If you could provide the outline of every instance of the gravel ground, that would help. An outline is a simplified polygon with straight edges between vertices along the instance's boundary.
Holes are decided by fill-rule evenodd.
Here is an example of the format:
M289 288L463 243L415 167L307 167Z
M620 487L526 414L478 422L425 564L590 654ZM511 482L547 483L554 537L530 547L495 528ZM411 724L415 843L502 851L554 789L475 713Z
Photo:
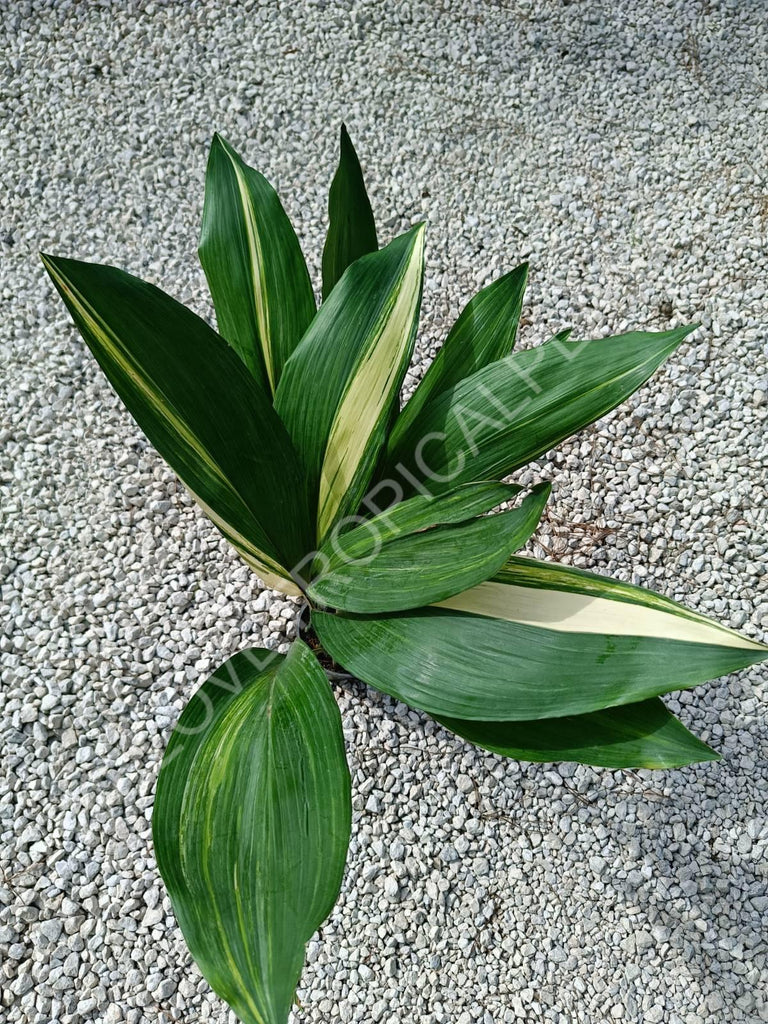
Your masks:
M556 558L652 586L759 638L767 629L765 466L768 176L765 76L768 25L762 0L677 0L325 3L3 3L0 129L4 158L2 190L3 522L2 736L0 933L3 1019L9 1023L228 1021L228 1013L190 961L158 877L149 839L156 770L173 722L196 685L226 657L247 644L285 645L295 607L261 588L196 509L113 396L44 278L37 249L117 263L211 314L195 252L207 145L218 128L276 183L299 230L316 281L339 122L345 118L364 159L383 239L423 216L429 220L428 267L418 358L425 361L473 289L527 256L533 265L521 343L534 344L567 324L581 337L700 320L700 331L631 402L542 461L536 471L555 483L550 518L539 539ZM464 745L419 714L356 685L339 690L354 785L353 839L342 897L331 919L310 944L295 1022L633 1022L675 1024L767 1021L768 736L764 679L758 669L669 701L682 718L723 753L723 762L680 771L631 773L507 762Z

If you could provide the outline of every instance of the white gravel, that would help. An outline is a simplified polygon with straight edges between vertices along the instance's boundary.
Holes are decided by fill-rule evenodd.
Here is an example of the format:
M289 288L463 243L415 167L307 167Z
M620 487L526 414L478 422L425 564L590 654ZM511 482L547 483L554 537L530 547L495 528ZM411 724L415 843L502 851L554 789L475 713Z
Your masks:
M383 239L424 215L430 222L421 357L437 343L473 289L526 256L533 264L523 341L530 344L571 323L581 337L700 319L699 333L632 402L540 463L556 488L545 543L560 558L649 584L760 638L767 628L765 466L768 178L765 72L768 26L761 3L738 0L641 0L616 3L515 2L28 3L1 4L2 278L4 599L1 816L0 1017L9 1024L227 1021L229 1015L190 962L154 866L149 826L157 767L170 729L194 686L224 658L247 644L283 645L294 609L258 584L183 493L114 397L43 276L37 249L109 261L144 275L208 315L210 307L195 254L207 144L218 128L278 185L317 273L339 121L345 118L364 158ZM341 902L310 948L295 1022L484 1022L695 1024L767 1021L768 738L764 676L756 669L670 701L683 719L723 752L723 762L681 771L635 774L506 762L468 747L406 708L355 685L339 690L354 780L355 832Z

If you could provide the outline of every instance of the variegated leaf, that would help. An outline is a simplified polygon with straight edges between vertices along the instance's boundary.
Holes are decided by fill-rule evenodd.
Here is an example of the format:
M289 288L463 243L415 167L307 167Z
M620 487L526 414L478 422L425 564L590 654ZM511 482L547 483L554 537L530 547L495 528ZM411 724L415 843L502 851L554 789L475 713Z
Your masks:
M424 229L420 224L379 251L363 257L349 267L320 310L287 364L275 397L275 407L288 428L305 467L311 490L317 501L317 534L320 541L338 519L356 510L366 490L385 439L386 430L413 348L422 288Z
M342 880L351 820L350 778L345 758L341 719L324 673L306 645L296 642L287 657L254 648L227 661L191 699L174 730L160 771L152 823L157 861L185 939L205 978L245 1024L286 1024L309 938L331 911Z
M376 688L437 716L484 721L520 721L574 715L635 702L700 683L767 659L768 649L660 595L585 573L514 556L495 578L431 607L382 617L356 617L314 612L311 619L325 649L345 668Z
M253 375L271 393L275 390L285 363L309 325L315 313L313 289L297 237L274 189L260 173L247 165L221 136L214 135L208 162L202 232L199 253L214 303L220 332L239 354Z
M157 288L113 267L45 256L43 262L85 340L116 391L146 435L241 556L267 584L288 593L299 594L290 572L311 544L307 492L292 444L269 399L231 348L203 320Z

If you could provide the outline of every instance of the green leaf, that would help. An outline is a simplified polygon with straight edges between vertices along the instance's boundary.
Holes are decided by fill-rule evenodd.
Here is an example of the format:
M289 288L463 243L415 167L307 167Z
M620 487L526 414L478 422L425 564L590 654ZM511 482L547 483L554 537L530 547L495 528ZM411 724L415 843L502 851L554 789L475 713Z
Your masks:
M549 339L547 343L566 342L569 340L573 332L573 328L568 327L561 330Z
M518 508L491 516L469 518L456 524L438 525L425 514L413 529L392 531L390 514L386 512L339 536L331 536L318 554L318 574L307 590L309 598L331 607L358 613L383 612L414 608L449 597L487 579L500 569L510 554L525 544L537 526L550 491L550 484L537 486ZM436 512L442 500L433 498ZM494 495L490 500L496 505L500 499ZM423 501L418 497L402 504Z
M366 490L385 439L386 430L413 348L422 288L424 227L420 224L381 250L361 258L349 267L320 310L287 365L275 398L276 409L286 424L301 458L318 508L317 533L319 541L338 520L356 510Z
M205 199L199 256L208 281L216 312L220 332L239 354L253 375L271 394L277 386L283 366L311 322L316 309L312 286L297 237L274 189L262 175L245 164L228 143L215 134L211 147L206 177Z
M155 287L112 267L43 255L44 264L84 338L111 383L145 434L174 470L222 533L266 583L290 593L298 593L289 571L311 544L306 488L292 443L267 394L257 384L233 350L199 317Z
M340 137L340 154L339 163L330 188L328 209L329 215L329 227L322 256L323 300L327 299L332 289L350 264L368 253L377 251L378 243L374 219L358 157L345 127L342 123Z
M768 649L657 594L589 574L514 556L495 578L429 608L381 617L356 617L313 612L312 621L323 646L338 663L369 684L432 715L483 721L521 721L581 714L612 706L634 703L750 666L768 658Z
M654 699L575 716L516 722L487 722L438 717L440 724L469 742L506 757L533 762L549 762L570 761L615 769L630 768L662 769L679 767L703 761L720 760L717 753L687 730L677 718L668 711L660 699Z
M410 400L396 421L389 442L395 449L402 438L409 434L424 407L446 391L487 365L508 355L513 349L519 323L528 273L528 264L524 263L482 290L470 300L451 330Z
M171 737L159 775L152 825L157 862L187 944L207 981L246 1024L286 1024L309 938L331 911L341 885L350 832L351 798L340 716L325 675L308 648L297 641L286 658L258 648L231 657L188 703Z
M428 481L431 491L446 490L468 480L502 478L554 447L557 443L605 414L632 394L694 328L689 326L662 333L632 333L605 339L566 343L557 337L540 347L512 354L481 369L427 404L402 437L388 446L381 478Z
M386 508L377 508L376 501L378 494L369 493L364 500L361 512L375 513L374 519L364 520L361 514L354 518L362 524L361 534L374 527L381 542L393 540L405 535L436 526L463 522L475 516L486 513L497 506L510 500L522 491L522 487L514 484L491 481L465 484L445 494L434 496L428 494L415 496Z

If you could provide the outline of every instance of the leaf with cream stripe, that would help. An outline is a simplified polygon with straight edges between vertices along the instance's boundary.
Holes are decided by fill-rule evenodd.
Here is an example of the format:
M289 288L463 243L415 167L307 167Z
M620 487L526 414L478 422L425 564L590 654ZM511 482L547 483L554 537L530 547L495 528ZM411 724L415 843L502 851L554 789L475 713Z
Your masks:
M384 612L414 608L440 600L487 579L503 565L510 553L523 547L536 528L550 492L549 483L534 488L519 507L492 515L473 518L468 503L463 520L451 523L436 522L431 516L440 517L441 506L446 499L433 498L433 508L427 506L421 521L411 514L411 528L393 530L388 512L338 536L332 535L320 551L317 562L318 572L307 591L310 599L337 609L359 613ZM489 489L486 512L502 500ZM402 505L424 500L418 497Z
M338 663L374 687L437 716L484 721L518 721L583 714L607 707L628 704L694 685L767 659L767 648L655 594L589 574L557 567L550 578L547 564L514 557L494 579L425 609L379 617L355 617L313 612L312 621L324 647Z
M305 332L315 313L313 289L297 237L274 189L260 173L247 165L221 136L215 134L211 147L208 164L199 256L208 281L215 308L220 332L239 354L253 375L271 394L276 388L284 364Z
M444 602L438 606L521 623L577 633L607 633L619 636L643 636L767 652L763 646L720 624L656 592L581 570L524 557L512 556L493 579Z
M311 544L307 492L292 444L270 401L233 350L203 320L157 288L113 267L44 256L44 264L85 340L116 391L148 438L245 561L268 583L288 593L298 593L289 571Z
M246 1024L286 1024L303 962L305 944L332 909L341 884L350 832L351 798L340 715L324 673L309 649L299 640L286 657L261 649L249 649L228 660L192 697L172 734L160 771L152 823L157 861L184 937L204 976Z
M413 348L421 295L423 272L424 228L420 224L379 251L363 257L349 267L321 307L297 349L289 359L275 397L275 407L288 428L302 460L312 494L317 502L317 536L320 541L337 520L355 511L363 498L386 437L386 431Z

